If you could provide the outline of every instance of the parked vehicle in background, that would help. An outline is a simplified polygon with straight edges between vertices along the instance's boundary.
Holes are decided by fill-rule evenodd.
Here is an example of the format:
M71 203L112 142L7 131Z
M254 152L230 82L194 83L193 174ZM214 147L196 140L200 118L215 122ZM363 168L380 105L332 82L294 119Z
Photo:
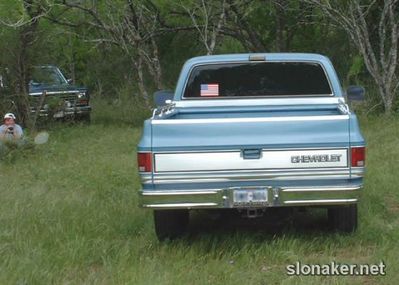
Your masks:
M29 92L31 109L32 113L40 112L39 116L50 116L54 118L72 118L80 120L90 121L91 106L90 105L90 97L87 87L79 87L71 84L71 80L67 80L58 67L51 65L45 65L43 66L34 66L32 73L32 78L29 83Z
M347 99L363 99L364 88L353 86L348 89L346 99L335 71L328 57L316 54L281 53L277 54L241 54L198 57L191 59L184 65L174 93L159 92L154 96L158 106L151 118L145 121L142 138L138 145L138 165L142 186L140 193L142 207L153 209L156 234L161 239L177 237L183 233L189 221L189 211L193 209L229 209L240 212L244 217L255 218L266 214L269 207L322 207L327 209L330 223L334 229L345 232L353 232L357 227L357 204L360 198L365 168L365 141L360 131L357 119L346 103Z

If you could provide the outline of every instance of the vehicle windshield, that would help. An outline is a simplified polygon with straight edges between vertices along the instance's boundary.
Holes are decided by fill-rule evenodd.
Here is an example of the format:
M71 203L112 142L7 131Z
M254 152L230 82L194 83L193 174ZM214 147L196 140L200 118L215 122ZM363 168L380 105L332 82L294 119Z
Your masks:
M61 73L56 67L47 66L45 67L34 67L32 74L32 77L31 84L56 85L63 85L68 84L65 78Z
M324 70L320 64L309 62L265 62L251 63L230 63L199 65L193 68L185 89L184 98L191 99L204 99L231 98L294 96L332 96L332 91Z

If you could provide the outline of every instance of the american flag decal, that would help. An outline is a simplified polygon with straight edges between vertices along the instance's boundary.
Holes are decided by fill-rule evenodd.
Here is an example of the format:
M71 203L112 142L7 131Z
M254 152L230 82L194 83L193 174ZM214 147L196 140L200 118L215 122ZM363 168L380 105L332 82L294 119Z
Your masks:
M219 96L219 84L201 84L200 88L201 88L200 92L200 96Z

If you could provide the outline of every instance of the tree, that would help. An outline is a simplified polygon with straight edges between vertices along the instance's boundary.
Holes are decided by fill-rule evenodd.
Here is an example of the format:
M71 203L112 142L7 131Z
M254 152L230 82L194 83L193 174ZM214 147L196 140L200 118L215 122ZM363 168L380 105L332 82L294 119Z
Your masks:
M79 11L85 15L76 22L72 22L70 18L64 17L65 11L54 13L49 19L59 24L76 27L80 26L84 23L97 33L95 38L89 38L93 43L107 43L112 44L120 48L129 56L132 67L135 72L139 90L146 103L148 108L150 105L149 90L145 78L146 72L150 75L154 84L157 89L163 89L162 70L160 62L158 44L155 38L159 35L161 19L159 9L152 1L135 1L131 0L121 1L116 1L106 0L101 3L93 2L87 2L81 3L74 1L70 1L64 0L62 6L72 10Z
M364 1L356 0L350 1L328 0L307 0L307 1L320 8L322 12L346 32L354 45L361 54L367 69L371 75L378 88L380 97L384 105L385 111L388 114L392 112L394 102L397 96L399 89L398 58L399 16L399 0L385 0L381 6L379 1Z
M51 4L47 1L22 0L13 3L13 8L17 10L19 13L10 19L1 19L0 24L3 26L17 30L17 39L13 50L8 53L12 55L12 63L8 63L12 80L8 84L12 85L15 96L15 101L17 108L20 122L25 125L32 128L30 117L30 107L28 97L29 89L28 84L31 76L30 76L32 65L31 49L37 39L37 32L40 19L47 14L51 6Z
M225 24L226 14L226 9L228 9L228 6L225 0L220 2L214 1L209 1L201 0L200 2L194 1L188 6L182 4L181 6L189 16L194 26L198 33L201 43L206 47L207 55L211 55L214 51L219 37L221 36L221 32Z

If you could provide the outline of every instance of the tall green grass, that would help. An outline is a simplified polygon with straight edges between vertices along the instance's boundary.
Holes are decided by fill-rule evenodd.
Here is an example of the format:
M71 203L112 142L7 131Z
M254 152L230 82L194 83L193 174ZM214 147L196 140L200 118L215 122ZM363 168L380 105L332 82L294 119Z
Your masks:
M96 93L92 95L91 103L93 108L93 115L97 124L109 125L128 124L131 126L141 127L143 120L151 116L151 111L145 107L145 103L143 98L137 94L137 91L132 86L126 85L117 92L117 96L114 94L106 94L100 95Z
M342 235L329 232L325 227L326 217L317 213L313 215L300 213L295 220L283 219L277 224L242 220L238 225L231 221L227 224L223 219L198 213L194 216L188 237L173 242L159 243L155 237L151 212L137 207L137 191L140 186L135 163L135 148L140 136L140 128L132 127L133 123L108 120L104 114L94 113L93 123L89 125L56 125L51 129L49 142L30 151L16 155L13 160L0 162L0 284L321 284L396 284L399 277L399 262L397 257L399 250L399 165L399 118L362 118L361 124L368 142L368 168L363 197L360 207L360 228L354 235ZM382 259L387 267L387 275L383 277L291 277L286 275L286 266L297 261L304 263L328 263L332 261L347 263L378 263Z

